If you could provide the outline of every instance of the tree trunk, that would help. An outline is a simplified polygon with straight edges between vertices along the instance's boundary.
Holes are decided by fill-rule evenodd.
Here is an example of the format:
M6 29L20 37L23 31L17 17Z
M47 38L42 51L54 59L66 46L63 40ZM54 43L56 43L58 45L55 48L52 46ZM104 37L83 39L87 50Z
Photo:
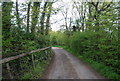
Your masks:
M12 10L13 2L3 2L2 5L2 35L4 36L3 39L3 40L7 40L9 38L10 34L9 34L11 26L11 17L12 19L11 14Z
M47 7L48 2L45 2L43 10L41 17L41 22L40 20L41 28L41 34L44 35L44 27L45 15Z
M50 17L52 9L52 6L53 2L49 2L48 5L49 5L47 18L46 23L46 35L50 34L49 33L50 23Z
M32 18L31 31L32 34L35 35L35 31L36 25L38 21L38 17L40 5L40 2L35 2L33 3L33 7L32 12L33 10Z
M21 20L20 19L19 14L18 10L19 12L18 7L18 0L16 0L16 12L17 24L18 27L21 28L20 23L21 25Z
M103 7L102 6L100 10L99 7L100 2L97 2L95 5L95 2L89 2L89 4L90 4L95 8L95 12L96 12L93 17L93 20L94 18L96 23L95 24L95 29L96 33L98 31L100 31L99 24L99 15L104 11L111 6L112 0L110 3L105 6L104 4Z
M92 27L92 5L90 3L88 6L88 12L89 16L88 17L88 21L86 21L90 23L88 24L86 24L87 29L90 30L94 30L90 27Z
M28 3L28 4L27 17L27 33L29 33L29 23L30 11L31 2Z

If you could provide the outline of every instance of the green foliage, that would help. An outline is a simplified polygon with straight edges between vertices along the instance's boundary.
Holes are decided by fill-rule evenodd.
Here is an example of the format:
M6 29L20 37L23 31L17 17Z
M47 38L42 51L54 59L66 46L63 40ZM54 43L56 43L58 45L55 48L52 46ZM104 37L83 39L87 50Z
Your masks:
M78 3L79 8L85 7L84 8L84 10L80 9L81 18L74 21L72 21L76 27L80 29L78 30L77 29L78 32L69 31L61 32L60 31L56 32L51 32L49 36L48 32L50 23L50 13L56 14L56 10L57 12L59 11L58 7L55 11L55 9L52 8L52 4L48 5L49 2L44 2L44 5L41 5L42 7L40 8L40 3L38 2L34 3L30 12L24 15L24 14L21 13L30 9L30 5L28 9L26 8L26 4L22 4L21 8L16 11L20 13L16 14L15 7L14 3L10 2L3 2L2 5L2 40L3 48L2 52L3 54L3 58L6 58L11 56L15 56L19 54L23 53L40 48L46 47L52 44L53 45L58 45L65 46L79 57L84 59L103 74L105 77L110 78L117 79L120 72L119 67L120 69L120 63L118 59L118 54L120 54L120 52L118 48L118 34L117 27L118 17L117 13L113 12L117 12L116 3L112 3L110 7L102 11L101 10L99 15L97 9L99 10L105 7L108 3L98 3L99 6L97 6L98 8L94 8L95 6L85 3L81 5ZM35 58L35 64L36 68L33 70L31 58L31 56L24 57L10 62L13 75L17 78L28 79L30 78L35 79L40 77L42 75L38 72L42 72L45 67L49 62L52 56L51 54L51 50L47 50L47 51L38 52L33 54ZM17 15L19 15L18 14L20 14L20 16L18 16L21 22L19 23L21 27L18 27L17 23L19 20L17 22L17 18L13 17ZM3 72L4 74L8 74L5 68L5 64L3 64ZM32 18L30 22L25 23L26 16L25 15L27 15L28 19L29 22L31 17ZM90 11L86 9L90 6L91 7L91 11ZM3 78L8 78L8 76L4 75ZM84 28L80 26L84 24ZM81 17L85 15L87 17ZM81 33L79 30L83 30ZM47 32L47 35L45 35L45 32ZM33 14L29 17L31 13ZM73 7L76 8L78 7ZM47 20L49 21L44 21Z
M2 31L7 33L3 33L2 49L3 47L2 54L3 54L2 57L5 58L18 55L19 54L28 52L34 50L46 47L50 45L49 36L37 35L39 34L34 35L31 33L26 33L26 31L24 31L24 28L22 29L15 26L11 27L10 26L10 31L8 31L4 30ZM10 66L12 70L12 76L13 74L14 78L18 79L20 78L24 79L28 79L32 77L33 77L33 79L38 78L40 78L40 76L38 76L38 74L40 75L43 73L39 73L37 72L43 71L42 69L45 68L46 67L40 67L43 68L41 69L38 69L40 68L34 70L34 72L31 72L33 68L32 63L31 56L25 56L27 57L23 57L19 59L14 60L10 62ZM39 55L41 54L39 53L33 53L35 58L35 65L37 68L37 64L45 60L46 60L48 61L46 62L49 63L47 62L51 61L46 59L50 59L52 57L48 55L52 54L50 52L50 51L49 49L47 53L49 54L47 54L44 52L41 53L43 55ZM10 77L6 74L8 74L6 70L6 68L3 68L3 74L4 72L3 78L6 79L4 78L8 78ZM34 75L34 78L33 76L31 73L33 73ZM41 64L38 66L42 66ZM4 64L3 67L5 67L5 66ZM36 73L37 73L37 75L35 75ZM7 23L2 23L5 24ZM44 64L46 64L45 62Z
M50 42L49 33L48 35L49 28L50 27L46 26L47 29L41 26L41 28L38 28L38 23L42 21L44 27L44 24L45 20L43 20L39 21L39 17L44 19L48 16L44 13L41 13L40 2L28 3L26 6L26 3L19 3L7 2L3 2L2 5L2 55L3 53L2 58L7 58L12 56L16 56L20 54L30 52L30 51L46 47L50 46ZM33 72L30 71L33 69L32 60L31 56L29 55L25 57L20 58L9 62L10 64L11 71L14 78L18 79L22 77L24 78L22 79L28 79L32 77L34 80L36 77L38 78L41 76L36 76L39 74L37 73L41 71L46 67L41 67L48 64L52 56L50 48L46 51L34 53L33 54L35 60L35 64L36 68ZM3 77L4 79L9 78L7 79L11 78L7 75L9 73L6 71L6 67L4 63L3 66ZM49 9L50 5L48 5L42 10L43 12L45 8L46 14ZM43 28L44 33L45 32L47 31L47 34L45 35L40 33L43 32L39 29ZM43 14L44 15L39 15L39 14ZM48 3L50 2L46 2L44 3ZM38 66L37 64L39 64L39 68ZM26 13L27 11L27 14L23 14ZM49 21L48 24L50 24ZM30 74L28 73L29 71L30 73ZM32 73L34 74L32 75L31 73ZM49 14L51 13L50 11ZM27 20L27 24L26 22ZM35 75L36 73L37 75ZM51 5L52 7L52 4ZM44 61L46 62L43 62ZM33 76L34 75L34 78Z
M46 67L47 65L48 67L49 61L44 62L46 61L42 61L40 64L38 61L38 63L34 69L30 69L31 71L30 72L26 72L21 78L22 79L39 79L42 75Z
M49 64L51 60L53 55L50 51L50 49L49 49L45 51L43 51L36 53L33 54L35 59L35 68L34 69L30 66L28 66L29 71L27 71L23 73L25 75L21 76L21 79L40 79L44 71ZM23 68L25 69L28 67ZM25 60L24 59L24 61L25 61ZM29 63L29 62L28 61L28 63ZM26 64L25 63L25 65L26 65Z
M22 78L23 79L29 79L31 76L31 74L29 73L25 73Z
M60 32L55 32L53 35L55 36L57 37L55 37L57 41L56 40L56 45L58 47L57 45L62 45L61 46L63 45L64 42L64 45L68 48L67 49L69 49L69 51L71 51L79 57L81 58L90 64L101 73L101 74L110 79L118 79L118 77L120 72L119 67L120 69L119 64L118 56L119 52L117 44L118 46L118 43L116 39L118 38L112 38L112 35L108 32L103 31L97 32L88 31L84 32L74 32L72 36L69 36L65 35L65 33L61 32L62 33L60 34ZM60 38L56 36L60 36L61 39L58 39ZM62 40L63 42L63 43L60 42L58 42ZM66 48L64 46L65 50ZM59 35L57 34L58 33L59 33ZM64 35L60 35L62 34ZM64 40L65 39L67 40Z

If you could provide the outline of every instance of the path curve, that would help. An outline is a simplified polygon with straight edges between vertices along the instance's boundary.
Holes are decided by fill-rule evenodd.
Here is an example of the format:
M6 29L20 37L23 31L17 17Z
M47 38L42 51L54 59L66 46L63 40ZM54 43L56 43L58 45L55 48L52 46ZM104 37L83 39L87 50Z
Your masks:
M56 47L52 47L52 49L54 53L55 54L54 59L50 66L49 67L49 68L46 75L43 77L46 79L104 79L104 77L100 76L94 69L90 67L86 64L80 60L75 56L72 54L61 48Z

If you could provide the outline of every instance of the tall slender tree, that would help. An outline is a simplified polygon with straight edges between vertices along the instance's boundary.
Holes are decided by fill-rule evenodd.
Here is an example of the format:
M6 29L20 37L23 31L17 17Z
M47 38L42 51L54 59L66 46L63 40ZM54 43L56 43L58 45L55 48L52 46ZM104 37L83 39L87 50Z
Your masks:
M63 9L62 14L63 15L65 24L66 30L67 32L68 30L68 12L69 8L68 7L64 7L64 11Z
M29 28L30 16L30 10L31 2L28 3L28 4L27 17L27 33L29 33L29 29L31 28Z
M41 23L41 33L43 36L44 32L44 27L45 29L44 25L45 17L47 8L48 2L45 2L44 4L42 13L41 18L40 25Z
M31 28L31 33L35 35L35 30L38 20L38 16L39 12L40 8L39 10L40 6L40 2L34 2L33 5L32 11L32 15Z
M3 2L2 5L2 33L4 37L3 38L5 39L9 38L10 34L10 29L12 24L11 21L12 16L11 15L13 4L13 2Z
M52 6L53 2L49 2L48 5L48 11L46 23L46 33L44 34L48 35L50 26L50 19L52 8Z
M16 0L16 12L17 24L18 27L21 28L21 21L18 8L18 0Z

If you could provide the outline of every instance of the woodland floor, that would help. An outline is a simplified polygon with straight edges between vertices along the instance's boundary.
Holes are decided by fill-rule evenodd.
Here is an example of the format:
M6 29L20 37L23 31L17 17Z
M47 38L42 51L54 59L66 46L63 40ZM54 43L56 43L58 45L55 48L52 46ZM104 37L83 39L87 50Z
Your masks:
M43 77L45 79L103 79L105 78L101 76L98 72L82 61L72 54L61 48L56 47L52 47L52 49L55 55L54 54L54 58L51 63L47 70L47 71Z

